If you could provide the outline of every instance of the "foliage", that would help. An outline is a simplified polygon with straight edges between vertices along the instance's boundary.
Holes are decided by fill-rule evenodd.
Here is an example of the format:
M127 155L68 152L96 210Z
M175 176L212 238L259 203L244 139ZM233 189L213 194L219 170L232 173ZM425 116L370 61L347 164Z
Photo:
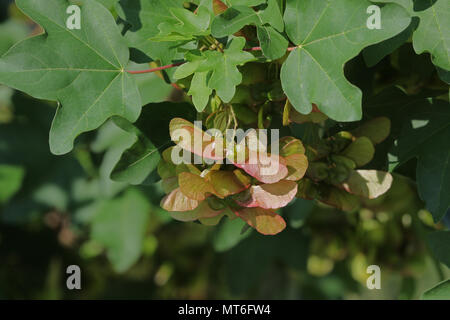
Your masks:
M450 113L449 98L450 50L450 2L443 0L191 0L76 0L81 9L81 30L66 27L68 0L17 0L10 8L10 19L0 24L0 222L9 240L11 228L46 225L55 232L62 247L77 248L79 257L93 261L105 254L116 273L125 273L146 260L156 284L164 285L179 266L190 264L178 257L184 249L202 251L204 282L215 277L213 256L222 259L226 296L258 297L267 294L260 280L267 277L280 284L278 293L287 291L283 284L296 282L296 297L342 298L341 292L320 288L322 279L337 279L337 289L356 292L355 283L366 283L365 267L373 263L403 276L402 288L396 297L418 297L409 290L433 260L440 280L445 280L444 264L450 268L448 222L450 200ZM448 280L423 293L423 299L449 298ZM375 4L380 8L382 28L368 28L368 7ZM279 130L279 138L269 138L254 129ZM177 163L174 154L198 162ZM243 141L237 139L240 131L249 133ZM278 169L269 171L267 159ZM217 153L217 146L223 146L225 153ZM427 282L419 290L433 286ZM249 161L257 154L257 162ZM200 145L193 143L200 136Z

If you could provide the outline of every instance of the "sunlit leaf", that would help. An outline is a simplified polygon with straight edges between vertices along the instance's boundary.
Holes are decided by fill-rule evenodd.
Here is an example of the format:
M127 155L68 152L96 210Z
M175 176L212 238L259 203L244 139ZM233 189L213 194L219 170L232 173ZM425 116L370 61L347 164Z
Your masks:
M249 198L244 202L238 201L239 205L247 207L260 207L266 209L276 209L284 207L290 203L295 197L297 193L297 183L293 181L283 180L276 183L270 184L265 184L253 186L249 189Z
M288 173L287 177L285 177L286 180L290 180L295 181L300 180L305 174L307 170L308 166L308 158L303 154L292 154L292 155L285 157Z
M103 6L95 1L86 1L81 7L81 19L83 26L80 30L66 28L67 15L66 10L71 3L66 0L19 0L15 2L20 9L41 25L46 30L46 34L30 38L17 44L0 59L0 82L25 92L37 98L52 100L60 102L50 133L50 148L54 154L65 154L72 150L75 138L80 134L97 128L114 115L122 116L132 122L137 121L141 108L141 101L137 85L128 73L124 72L129 60L129 50L110 12Z
M367 26L367 9L372 3L367 0L338 0L328 1L306 0L302 1L288 0L284 17L287 33L290 39L297 47L288 57L281 70L281 78L284 91L295 109L304 114L309 114L312 109L312 103L316 104L321 111L331 118L338 121L351 121L360 120L362 115L361 106L362 92L345 78L343 70L344 64L359 53L366 46L391 38L405 29L410 24L411 18L406 10L396 4L387 4L381 8L382 28L370 30Z
M279 233L285 229L286 224L283 218L279 215L270 210L259 208L245 208L235 212L237 215L260 233L266 235L274 235Z

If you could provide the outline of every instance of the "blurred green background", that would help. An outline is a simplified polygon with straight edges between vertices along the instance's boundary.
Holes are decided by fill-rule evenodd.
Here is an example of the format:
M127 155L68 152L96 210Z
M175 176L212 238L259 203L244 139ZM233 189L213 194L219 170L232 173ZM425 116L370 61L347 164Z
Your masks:
M442 229L443 225L435 225L417 195L415 185L407 178L399 178L390 192L381 199L368 203L366 208L354 213L345 213L304 200L298 200L283 210L289 227L277 237L265 237L249 230L242 234L243 221L225 219L216 227L174 221L158 205L163 193L159 185L135 187L112 181L109 177L122 152L134 143L135 137L109 122L96 132L85 134L77 140L75 150L66 156L54 156L49 153L48 133L55 110L55 103L39 101L0 85L0 299L228 299L232 298L273 299L415 299L439 281L450 277L450 270L436 261L429 252L423 237L429 230ZM39 28L20 13L11 1L0 0L0 55L21 39L40 32ZM178 99L175 90L154 74L138 77L148 88L142 93L147 103ZM382 290L369 290L366 286L366 267L372 264L380 265L382 272ZM82 274L82 290L66 290L66 267L74 264L80 266ZM349 73L357 80L365 75ZM404 168L405 173L411 171L413 164ZM408 44L398 50L412 50ZM361 64L359 57L350 63Z

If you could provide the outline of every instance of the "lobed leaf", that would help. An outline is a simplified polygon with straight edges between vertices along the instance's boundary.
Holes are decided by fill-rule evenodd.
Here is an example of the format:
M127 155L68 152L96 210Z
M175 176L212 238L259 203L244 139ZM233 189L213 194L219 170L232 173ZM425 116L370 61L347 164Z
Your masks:
M150 40L160 32L158 26L162 23L178 23L174 16L171 15L170 10L176 8L183 8L184 0L120 0L119 4L116 8L120 17L132 26L125 34L125 38L130 48L136 49L146 58L144 62L155 61L160 61L162 65L167 65L173 63L174 61L183 59L184 54L177 49L184 45L184 41L172 42L174 41L158 42ZM169 69L166 71L171 77L174 71Z
M23 167L4 164L0 164L0 204L4 204L13 196L18 192L22 184L25 175L25 171Z
M362 114L361 107L362 94L360 90L345 79L343 70L344 64L359 53L366 46L388 39L402 31L410 24L411 18L406 10L395 4L388 4L381 8L382 22L382 28L371 30L367 27L367 9L372 3L366 0L328 0L324 1L308 0L301 1L293 0L287 0L287 6L284 17L287 33L290 40L298 46L289 56L282 67L281 74L282 86L289 100L296 110L304 114L309 114L312 109L312 103L316 104L321 111L331 118L338 121L352 121L359 120Z
M206 51L195 54L187 54L185 58L189 61L178 68L175 74L176 79L181 79L198 72L202 73L207 72L207 86L211 89L215 90L220 98L225 102L230 102L234 96L236 91L236 86L242 82L242 76L237 67L255 59L251 53L242 51L245 45L245 39L242 37L235 37L231 41L223 52L213 51ZM198 99L200 99L197 109L203 110L204 106L204 100L196 97L194 103ZM193 83L195 92L199 91L197 80ZM202 88L204 83L200 82Z
M417 105L419 111L411 113L408 118L407 123L401 131L398 141L398 154L401 164L414 157L418 157L418 162L416 172L416 177L420 197L426 202L427 209L432 213L435 221L442 219L450 206L450 166L448 165L450 157L450 141L448 138L450 135L450 110L448 102L436 100L432 101L420 100Z
M281 12L277 0L268 0L265 8L258 10L251 8L255 4L250 2L239 4L234 3L224 12L214 18L211 27L211 31L214 36L220 38L231 35L237 32L247 25L255 25L257 30L257 36L259 40L263 54L270 59L277 59L283 56L286 52L288 45L288 41L281 33L284 29L284 24ZM262 3L265 1L257 1Z
M428 238L428 242L431 250L436 258L443 263L448 267L450 267L450 231L436 231L429 234L427 238Z
M431 54L433 63L437 66L450 72L450 38L449 34L450 26L450 2L441 0L437 1L427 0L425 2L428 6L427 10L417 11L414 13L420 18L420 22L413 35L413 45L417 55L427 51Z

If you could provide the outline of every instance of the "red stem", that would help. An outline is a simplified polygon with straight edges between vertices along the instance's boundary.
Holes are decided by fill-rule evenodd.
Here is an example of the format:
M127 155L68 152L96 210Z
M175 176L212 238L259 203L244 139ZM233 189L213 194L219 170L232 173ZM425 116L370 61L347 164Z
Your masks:
M179 66L187 62L185 61L177 63L167 65L145 70L135 71L127 71L128 73L133 74L139 74L150 73L159 71L175 67ZM254 48L244 49L246 51L260 51L263 49L260 47L252 47ZM296 49L298 47L290 47L286 50L288 51L292 51Z
M162 66L155 68L145 70L135 71L127 71L128 73L133 74L137 74L150 73L159 71L179 66L185 63L187 61L183 61L183 62L176 63L168 65Z

